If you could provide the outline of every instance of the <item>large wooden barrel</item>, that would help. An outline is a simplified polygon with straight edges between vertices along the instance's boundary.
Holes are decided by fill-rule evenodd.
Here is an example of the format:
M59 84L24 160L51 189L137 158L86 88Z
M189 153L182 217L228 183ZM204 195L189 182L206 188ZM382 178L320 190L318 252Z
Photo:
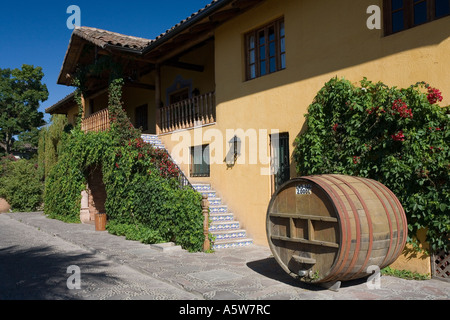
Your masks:
M406 243L407 235L407 221L402 205L390 190L379 182L369 179L334 174L311 176L294 179L282 185L272 198L268 208L266 224L268 241L273 255L282 268L293 277L307 282L318 283L345 281L365 277L374 270L367 270L371 266L383 268L394 262L400 255Z

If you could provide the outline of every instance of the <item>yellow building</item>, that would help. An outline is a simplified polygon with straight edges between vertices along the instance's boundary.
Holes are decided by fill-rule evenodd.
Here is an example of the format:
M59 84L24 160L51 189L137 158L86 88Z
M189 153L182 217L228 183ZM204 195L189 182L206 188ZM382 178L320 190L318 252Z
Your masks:
M279 184L297 175L292 156L294 139L304 130L304 115L319 89L332 77L343 77L355 82L365 77L372 81L381 81L390 86L406 87L419 81L426 81L444 92L444 105L450 104L448 71L450 67L450 5L448 0L402 1L385 0L335 1L289 0L216 0L152 41L86 27L76 28L72 36L58 82L63 85L70 85L77 65L90 64L108 55L124 67L124 106L133 124L148 134L156 134L192 183L207 183L211 185L255 244L266 245L266 211L272 195ZM84 114L86 126L93 126L100 121L98 111L107 108L107 73L91 78L84 96ZM48 113L66 113L72 122L79 114L70 96L49 109ZM276 175L270 168L278 164Z

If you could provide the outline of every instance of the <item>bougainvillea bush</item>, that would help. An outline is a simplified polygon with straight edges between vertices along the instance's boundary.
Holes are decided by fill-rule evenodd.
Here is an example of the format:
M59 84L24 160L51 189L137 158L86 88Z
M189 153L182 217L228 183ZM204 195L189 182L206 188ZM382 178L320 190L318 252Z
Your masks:
M177 179L180 173L165 150L156 149L142 140L140 131L131 125L123 109L121 99L121 88L123 83L120 79L111 83L109 91L109 111L112 129L104 132L95 132L83 133L79 124L68 134L64 134L61 152L57 163L50 172L46 180L45 197L45 213L50 217L70 222L80 222L81 192L86 189L87 177L91 169L96 166L101 167L107 196L105 207L109 222L107 228L111 233L124 235L131 239L148 243L173 241L189 251L201 251L204 239L203 230L203 217L201 205L202 196L193 189L181 186Z
M421 82L404 89L390 87L380 82L374 83L364 78L358 86L345 79L333 78L320 90L309 108L306 117L307 130L296 139L294 155L299 175L338 173L375 179L384 184L394 192L404 207L408 220L410 242L415 245L414 236L419 229L427 228L427 239L431 246L431 250L449 249L450 223L450 108L437 105L443 100L441 91L425 83Z

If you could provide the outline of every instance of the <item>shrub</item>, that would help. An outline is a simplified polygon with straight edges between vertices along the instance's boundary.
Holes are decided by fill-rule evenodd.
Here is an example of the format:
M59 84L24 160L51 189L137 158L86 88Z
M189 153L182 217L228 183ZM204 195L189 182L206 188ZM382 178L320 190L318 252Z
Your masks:
M155 231L141 224L133 224L119 223L113 220L107 224L107 229L109 233L119 236L124 236L128 240L140 241L147 244L152 244L164 242L164 239L160 235L158 231Z
M4 198L11 206L12 210L25 212L26 211L36 211L42 204L43 198L43 185L39 178L37 167L33 160L16 160L12 157L4 157L0 162L0 197Z
M408 220L410 235L414 236L419 228L428 229L427 238L433 250L449 248L450 222L450 129L449 107L442 108L436 103L442 101L442 96L439 90L421 82L404 89L389 87L382 83L373 83L364 78L358 87L347 80L334 78L329 81L318 93L308 110L306 117L307 130L296 139L294 157L297 164L297 170L300 175L336 173L372 178L381 182L394 192L404 207Z

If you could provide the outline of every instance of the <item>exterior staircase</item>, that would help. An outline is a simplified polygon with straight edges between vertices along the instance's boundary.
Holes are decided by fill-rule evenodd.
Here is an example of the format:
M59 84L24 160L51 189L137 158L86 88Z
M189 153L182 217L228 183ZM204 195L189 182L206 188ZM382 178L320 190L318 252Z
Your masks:
M222 203L222 199L218 195L216 191L212 188L210 184L204 183L193 183L192 186L195 190L202 194L207 194L210 205L210 226L209 230L215 239L212 245L212 249L216 250L219 249L233 248L247 246L253 244L253 240L248 238L247 239L246 231L240 228L240 222L235 220L234 214L229 212L227 205ZM156 148L164 149L166 148L157 135L143 134L142 138L144 142L152 144Z

